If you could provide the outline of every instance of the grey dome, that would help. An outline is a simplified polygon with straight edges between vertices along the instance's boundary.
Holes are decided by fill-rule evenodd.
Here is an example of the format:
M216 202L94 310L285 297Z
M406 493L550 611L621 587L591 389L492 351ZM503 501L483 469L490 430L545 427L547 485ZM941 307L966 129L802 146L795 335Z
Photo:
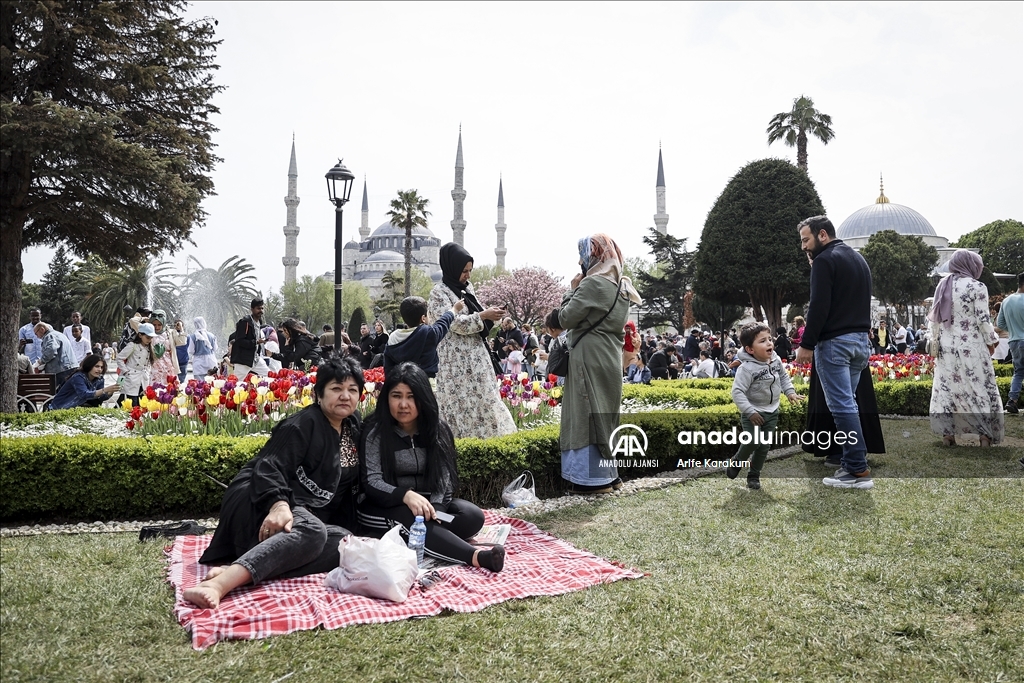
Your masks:
M430 278L435 284L440 283L443 279L443 270L438 270L430 274Z
M404 263L404 255L398 253L390 250L383 250L373 254L363 261L363 263L367 263L384 262L389 263L396 262L400 262Z
M357 251L360 247L359 243L353 239L344 245L343 250L348 250L352 249Z
M886 201L882 203L875 203L860 209L852 214L838 227L836 235L840 239L846 240L856 238L870 237L880 231L893 230L902 235L927 237L936 237L937 233L926 218L911 208Z
M396 226L389 222L386 222L377 227L370 236L370 238L393 236L405 237L405 229ZM413 237L420 237L435 238L435 236L428 228L420 227L415 227L412 231Z

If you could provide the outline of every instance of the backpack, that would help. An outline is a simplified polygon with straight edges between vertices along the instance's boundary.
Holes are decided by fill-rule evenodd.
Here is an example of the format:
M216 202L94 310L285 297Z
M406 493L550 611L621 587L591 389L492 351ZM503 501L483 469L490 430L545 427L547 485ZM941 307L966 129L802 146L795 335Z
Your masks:
M725 362L720 360L714 361L714 366L713 377L728 377L729 375L730 369Z
M122 351L136 336L135 330L131 326L130 322L126 322L119 340L116 347L118 352Z

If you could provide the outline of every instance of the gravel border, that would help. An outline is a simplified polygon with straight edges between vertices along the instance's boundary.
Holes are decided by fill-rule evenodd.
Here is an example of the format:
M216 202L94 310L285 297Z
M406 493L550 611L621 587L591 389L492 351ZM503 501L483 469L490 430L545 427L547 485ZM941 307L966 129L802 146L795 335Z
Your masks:
M624 481L622 488L609 494L591 495L569 495L547 499L515 508L499 508L495 510L506 517L527 518L567 507L581 505L591 505L606 499L628 496L647 491L661 489L680 484L702 477L725 472L725 467L680 469L662 472L654 476ZM141 521L97 521L88 523L10 526L0 527L0 538L61 534L138 533L142 527L180 523L181 519ZM784 459L803 452L799 445L769 453L768 461ZM194 520L211 531L218 526L218 518Z

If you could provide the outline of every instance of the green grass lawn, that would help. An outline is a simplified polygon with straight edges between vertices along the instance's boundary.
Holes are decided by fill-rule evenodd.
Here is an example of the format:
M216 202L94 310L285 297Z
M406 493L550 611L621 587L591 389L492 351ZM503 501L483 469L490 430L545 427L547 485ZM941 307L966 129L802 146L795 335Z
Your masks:
M1011 446L983 451L978 448L943 449L921 421L884 421L890 454L873 459L877 471L915 469L929 463L953 469L973 457L981 470L1004 478L964 479L878 478L874 491L831 491L805 474L828 471L802 454L766 467L793 478L764 477L764 490L754 493L718 474L662 490L572 507L533 519L540 526L584 548L648 572L650 576L562 596L509 602L475 613L329 631L302 632L261 641L227 642L197 654L171 614L172 598L159 543L139 544L133 535L49 536L4 539L0 544L2 681L280 680L297 681L753 680L1024 681L1024 514L1024 481L1018 476L1024 419L1008 420Z

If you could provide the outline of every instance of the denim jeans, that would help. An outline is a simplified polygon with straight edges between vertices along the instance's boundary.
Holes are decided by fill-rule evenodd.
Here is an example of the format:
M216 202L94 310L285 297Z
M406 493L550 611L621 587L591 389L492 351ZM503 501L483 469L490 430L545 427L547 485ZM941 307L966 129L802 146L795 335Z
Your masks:
M342 527L326 524L304 508L295 506L292 510L293 526L290 532L281 531L255 546L235 561L250 572L253 584L276 578L289 578L330 571L340 565L339 544L342 538L351 533Z
M1015 340L1008 343L1012 358L1014 370L1009 391L1009 399L1015 401L1019 398L1024 380L1024 340Z
M814 366L821 383L827 406L833 416L838 432L843 432L846 436L842 445L842 468L852 474L859 474L868 469L866 445L864 441L858 406L855 399L855 392L862 372L867 365L872 348L867 333L851 333L827 340L818 342L814 350Z

